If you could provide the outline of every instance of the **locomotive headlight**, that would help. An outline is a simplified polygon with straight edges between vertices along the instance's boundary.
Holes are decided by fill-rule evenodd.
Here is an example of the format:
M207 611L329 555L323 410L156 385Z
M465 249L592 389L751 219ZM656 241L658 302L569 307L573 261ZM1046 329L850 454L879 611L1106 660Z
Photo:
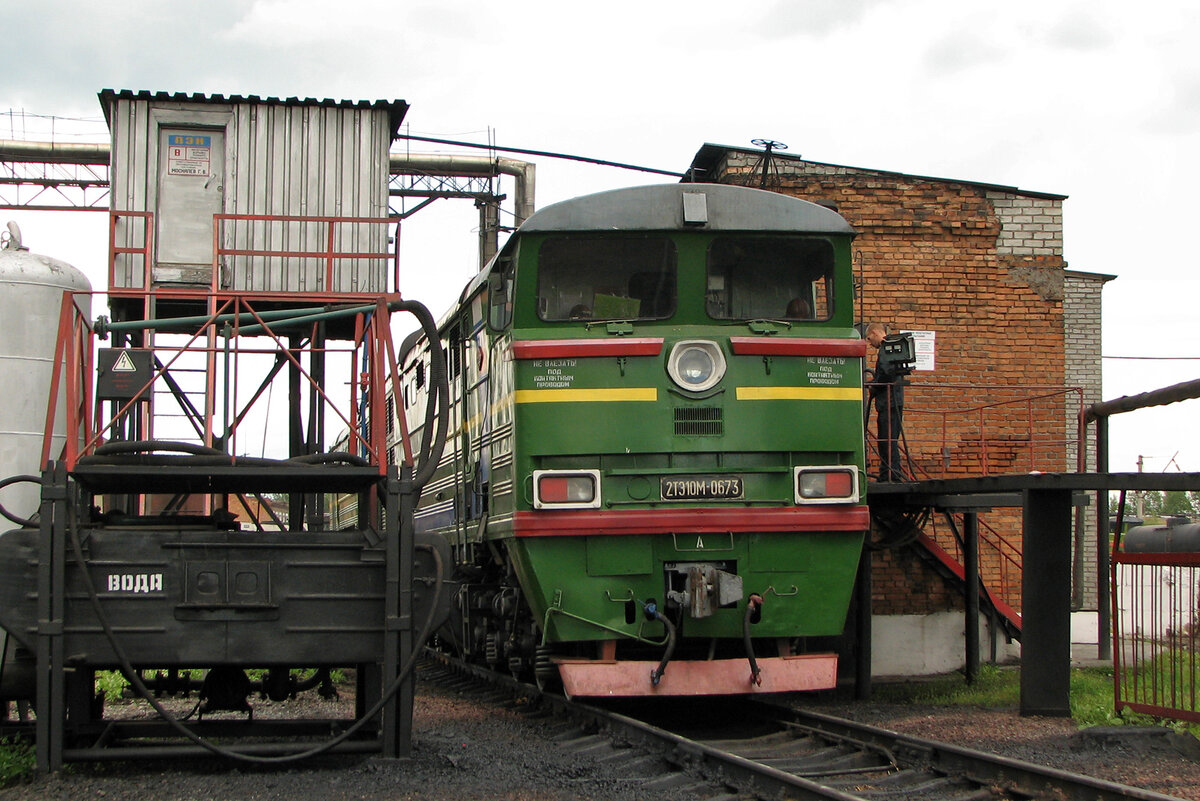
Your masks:
M535 470L533 474L534 488L534 509L576 509L599 508L601 499L599 490L600 478L598 470Z
M796 504L807 504L855 503L859 500L857 468L850 466L814 466L795 468Z
M673 346L668 361L667 370L672 380L683 389L695 392L704 391L716 385L723 378L726 368L725 358L721 350L714 342L702 340L687 340L678 342Z

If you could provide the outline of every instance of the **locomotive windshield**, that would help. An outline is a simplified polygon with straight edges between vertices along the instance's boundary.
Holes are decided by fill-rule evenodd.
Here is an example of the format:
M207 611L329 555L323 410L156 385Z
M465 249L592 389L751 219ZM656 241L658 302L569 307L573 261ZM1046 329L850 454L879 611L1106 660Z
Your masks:
M538 263L538 313L543 321L559 321L586 319L606 320L643 320L668 318L674 313L676 305L676 251L674 243L665 236L615 235L616 236L555 237L547 239L540 249Z
M828 320L832 313L832 297L834 252L829 240L779 236L745 236L716 238L709 247L707 271L706 307L709 315L717 319L773 319Z

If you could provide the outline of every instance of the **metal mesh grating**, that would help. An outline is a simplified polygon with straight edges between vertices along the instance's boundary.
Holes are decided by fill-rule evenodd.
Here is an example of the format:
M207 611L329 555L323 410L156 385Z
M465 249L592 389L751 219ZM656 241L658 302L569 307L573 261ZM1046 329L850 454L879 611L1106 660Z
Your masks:
M724 432L723 421L723 410L718 407L685 407L674 409L674 429L675 435L703 436L722 436Z

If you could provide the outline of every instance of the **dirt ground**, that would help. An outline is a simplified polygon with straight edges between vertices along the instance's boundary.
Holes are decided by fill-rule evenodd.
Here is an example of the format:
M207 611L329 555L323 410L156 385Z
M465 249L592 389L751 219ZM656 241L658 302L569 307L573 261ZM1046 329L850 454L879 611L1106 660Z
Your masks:
M652 788L593 754L581 754L550 737L542 724L513 709L484 705L438 685L420 684L414 721L415 743L411 757L399 760L347 756L329 757L294 767L246 767L218 760L159 761L134 763L75 764L65 771L0 790L0 801L75 801L253 799L257 801L339 801L343 799L428 799L432 801L627 801L657 799L668 801L695 797L679 788ZM809 699L801 703L819 711L858 719L881 727L1096 776L1165 794L1200 801L1200 744L1193 737L1137 730L1079 732L1068 718L1021 718L1015 709L973 709L850 703ZM345 696L337 703L300 699L276 705L256 700L256 716L295 716L300 704L327 704L328 709L303 708L306 714L348 714L354 705ZM131 706L128 715L146 714Z
M297 766L273 767L246 766L215 759L73 764L63 771L0 790L0 801L209 801L215 799L270 801L414 800L443 801L562 801L566 799L628 801L651 798L682 801L668 789L648 796L638 782L593 758L564 748L519 711L486 705L440 686L420 683L414 717L414 747L411 757L395 760L350 755L325 757ZM350 716L354 700L345 695L335 703L306 698L277 704L255 700L255 718L297 716L298 712L321 717ZM149 716L148 707L130 707L122 712L128 717ZM193 702L171 703L173 714L186 714Z

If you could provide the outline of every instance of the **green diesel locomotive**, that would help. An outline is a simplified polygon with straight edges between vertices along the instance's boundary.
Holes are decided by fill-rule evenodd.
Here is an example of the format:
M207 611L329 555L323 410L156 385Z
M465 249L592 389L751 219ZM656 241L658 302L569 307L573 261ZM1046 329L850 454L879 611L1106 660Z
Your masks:
M450 539L456 564L454 612L439 641L473 660L557 682L572 696L732 694L829 688L836 682L836 660L828 638L842 632L869 517L865 503L862 371L865 347L854 326L850 225L836 212L799 199L745 187L685 183L614 190L551 205L527 219L438 325L451 379L451 442L417 509L416 527ZM404 345L402 410L409 430L423 436L430 343L418 334Z

